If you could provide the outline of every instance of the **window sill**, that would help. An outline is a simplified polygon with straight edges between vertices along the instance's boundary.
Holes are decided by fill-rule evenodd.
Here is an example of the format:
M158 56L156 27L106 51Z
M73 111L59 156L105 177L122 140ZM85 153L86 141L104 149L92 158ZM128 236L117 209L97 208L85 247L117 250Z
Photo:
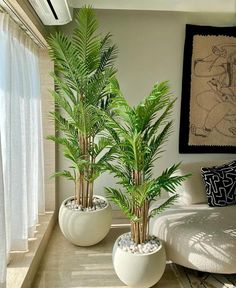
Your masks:
M41 259L43 255L49 239L56 221L56 212L47 212L43 215L39 215L39 223L37 226L37 230L35 238L29 240L29 251L20 253L19 252L11 253L11 260L7 268L7 288L30 288Z

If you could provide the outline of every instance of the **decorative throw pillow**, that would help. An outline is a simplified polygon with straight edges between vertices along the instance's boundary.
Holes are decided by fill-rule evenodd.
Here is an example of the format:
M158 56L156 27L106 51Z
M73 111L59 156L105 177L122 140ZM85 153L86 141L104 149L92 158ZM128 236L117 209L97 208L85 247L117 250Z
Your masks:
M213 207L216 206L225 206L233 204L236 204L236 160L233 161L220 166L217 166L201 168L201 172L203 179L205 183L206 192L209 206Z

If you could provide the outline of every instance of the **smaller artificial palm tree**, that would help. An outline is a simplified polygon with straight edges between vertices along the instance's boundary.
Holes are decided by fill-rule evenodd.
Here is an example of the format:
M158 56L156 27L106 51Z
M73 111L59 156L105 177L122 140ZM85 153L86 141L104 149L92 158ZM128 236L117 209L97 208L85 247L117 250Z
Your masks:
M144 243L149 237L149 233L148 229L149 219L161 212L173 203L178 195L175 194L164 203L157 208L150 210L150 204L160 196L162 188L163 189L174 194L175 188L189 175L181 176L174 175L180 164L173 165L159 176L153 179L152 170L154 163L160 156L163 151L162 146L166 141L171 132L172 122L168 120L172 110L175 100L171 99L167 82L156 84L150 94L140 104L133 108L129 106L120 91L119 86L117 81L113 80L110 86L112 92L118 95L112 101L110 107L114 117L107 117L107 128L113 140L114 145L112 149L114 154L113 155L116 161L107 163L108 168L118 179L117 183L123 185L123 190L112 188L106 188L107 197L117 205L131 221L131 238L137 244Z

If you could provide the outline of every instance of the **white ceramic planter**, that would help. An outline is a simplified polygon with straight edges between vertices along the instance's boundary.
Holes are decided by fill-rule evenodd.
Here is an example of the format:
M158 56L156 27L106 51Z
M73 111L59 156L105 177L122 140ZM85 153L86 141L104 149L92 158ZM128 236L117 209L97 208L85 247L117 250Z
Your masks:
M109 231L112 219L112 212L111 207L109 203L105 208L93 211L79 211L70 209L65 206L65 204L69 199L73 199L73 197L69 197L62 202L59 212L59 225L62 232L67 239L74 244L80 246L90 246L95 244L99 242L106 236ZM94 197L101 198L107 202L106 198L100 196L94 195Z
M133 253L123 251L118 245L119 236L114 245L113 250L112 259L113 257L113 265L116 272L121 281L130 287L141 288L148 288L152 286L159 281L163 274L165 269L166 263L166 256L164 247L161 241L158 249L154 252L146 254L131 254Z

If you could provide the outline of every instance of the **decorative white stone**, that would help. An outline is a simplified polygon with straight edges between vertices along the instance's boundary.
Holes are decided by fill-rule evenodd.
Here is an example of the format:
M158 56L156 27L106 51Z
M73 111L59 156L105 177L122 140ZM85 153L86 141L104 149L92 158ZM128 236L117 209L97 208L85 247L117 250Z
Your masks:
M120 236L120 241L119 239L118 245L121 249L125 251L129 251L132 253L136 253L140 254L145 253L149 253L154 251L158 249L160 244L159 240L154 236L153 236L148 240L142 244L135 244L133 240L131 238L131 234L129 233L127 233Z
M151 287L160 280L164 272L166 264L166 257L165 250L163 246L161 241L155 237L151 239L152 243L152 252L146 247L150 246L150 241L144 244L141 244L138 248L138 245L134 245L134 249L132 244L129 246L122 244L126 243L127 245L127 240L130 239L130 233L125 233L118 238L114 244L112 256L113 260L113 265L116 272L121 281L125 283L128 287L143 288L147 288ZM149 251L148 253L143 252L145 249ZM140 254L139 249L141 249L141 253ZM131 241L128 241L130 245Z
M100 196L94 196L96 202L99 202L99 199L102 199L102 204L100 208L96 206L95 210L86 211L80 206L72 204L73 197L64 200L61 205L59 212L59 225L62 232L67 239L72 243L79 246L90 246L95 244L101 241L107 234L109 232L112 219L112 212L111 207L104 197Z
M93 198L93 205L92 207L84 208L76 203L75 204L74 198L71 197L67 199L66 198L67 202L65 202L65 206L69 209L83 211L92 211L105 208L107 204L107 201L104 201L103 199L96 197Z

